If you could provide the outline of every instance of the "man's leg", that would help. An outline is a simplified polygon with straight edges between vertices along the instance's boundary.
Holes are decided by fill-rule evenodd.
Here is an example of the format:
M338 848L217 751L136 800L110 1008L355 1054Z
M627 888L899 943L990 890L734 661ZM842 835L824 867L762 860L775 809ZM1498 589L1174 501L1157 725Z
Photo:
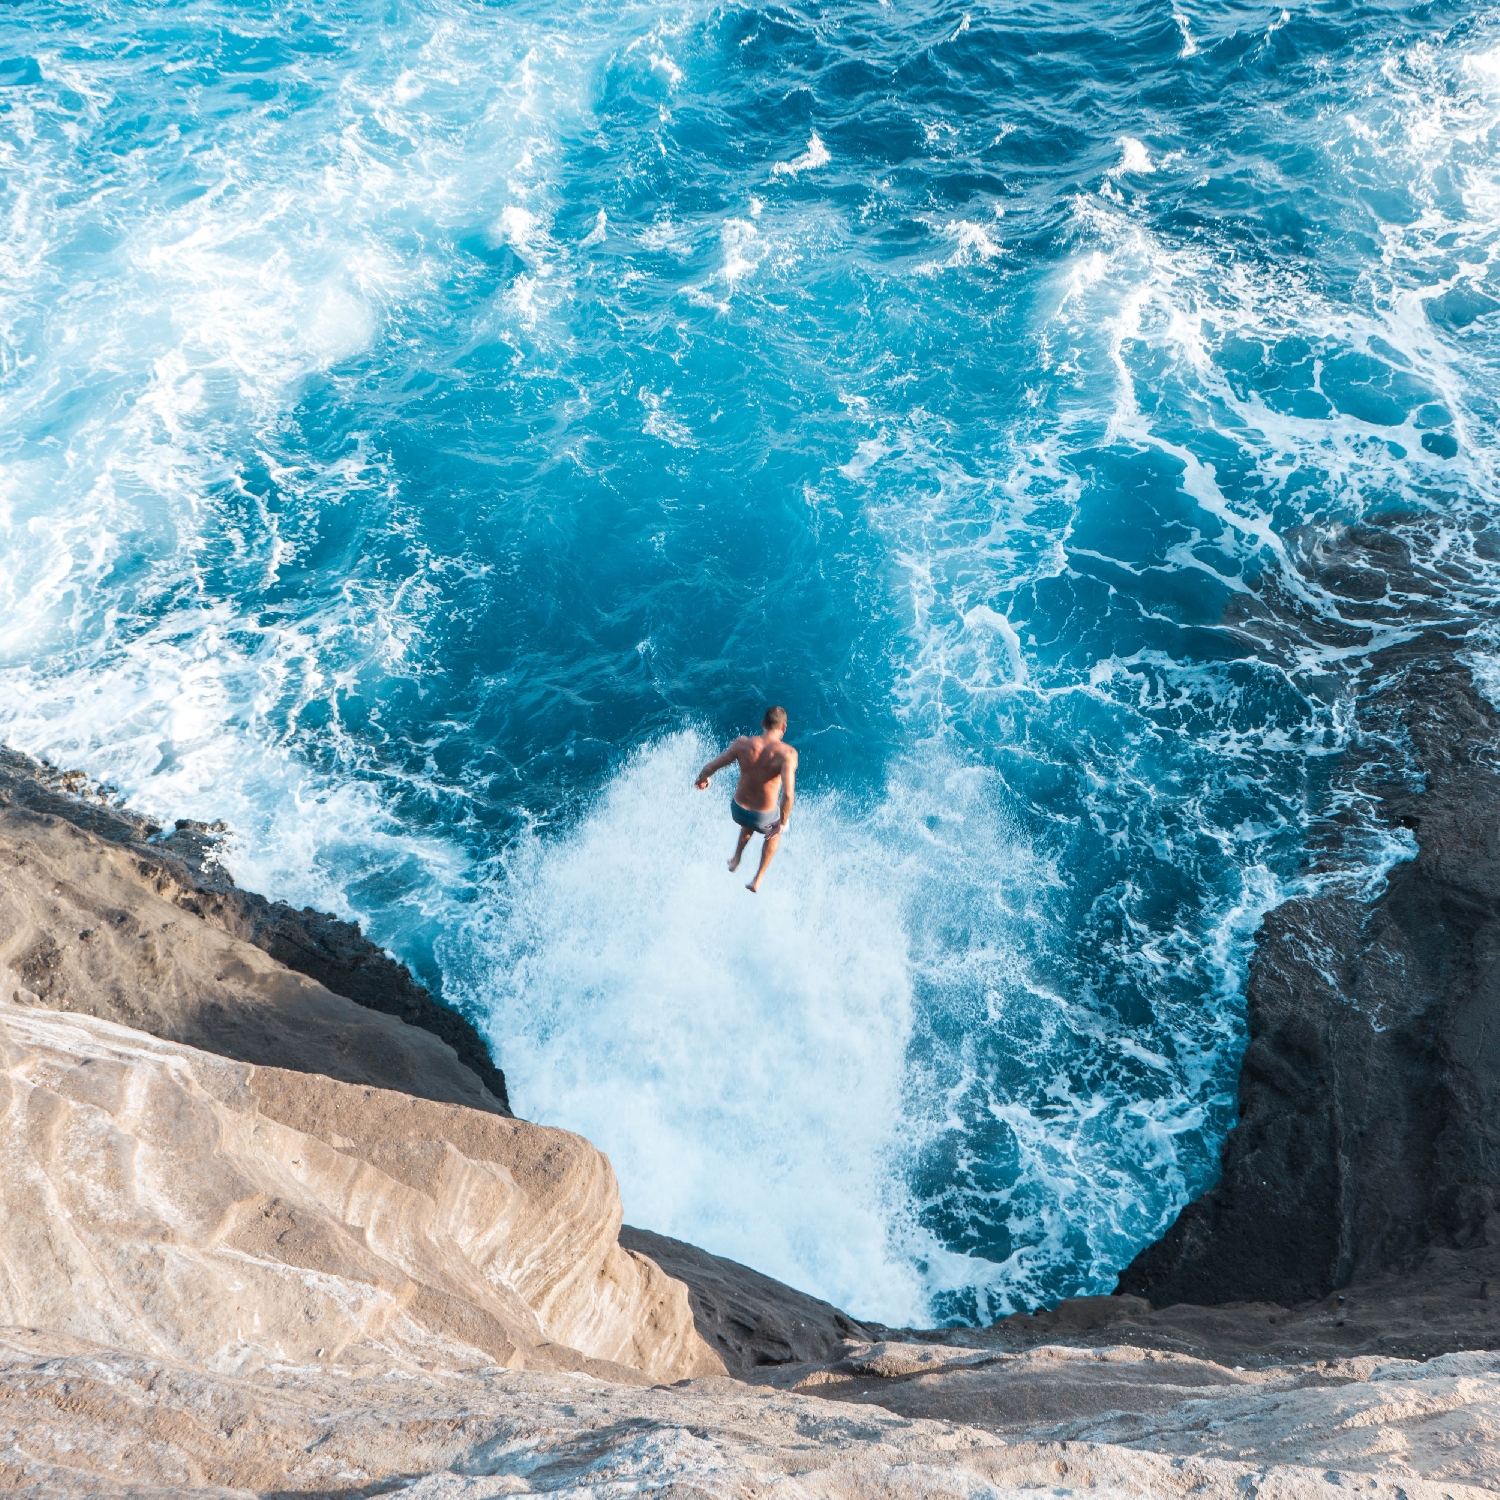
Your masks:
M747 889L754 893L758 893L760 882L764 877L779 844L780 832L779 825L777 831L765 837L759 867L753 880L747 884Z
M752 835L752 830L741 826L738 833L738 842L734 853L728 864L729 871L733 872L738 869L744 850Z

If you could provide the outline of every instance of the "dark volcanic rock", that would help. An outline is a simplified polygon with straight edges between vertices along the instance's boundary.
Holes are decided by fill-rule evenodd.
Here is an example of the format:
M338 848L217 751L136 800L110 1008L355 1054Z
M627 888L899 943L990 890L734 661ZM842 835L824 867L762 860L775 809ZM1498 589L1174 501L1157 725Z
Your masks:
M1247 988L1250 1041L1239 1078L1239 1122L1225 1141L1221 1182L1185 1209L1165 1237L1141 1253L1119 1278L1119 1291L1148 1297L1153 1305L1263 1301L1289 1306L1321 1298L1357 1280L1413 1270L1431 1252L1477 1248L1500 1239L1500 1014L1500 720L1478 693L1452 639L1432 631L1373 656L1357 711L1358 735L1335 781L1335 799L1374 807L1388 828L1411 830L1417 856L1394 866L1373 900L1339 879L1272 912L1261 930ZM1357 835L1352 819L1325 830L1328 848Z
M170 832L112 802L110 789L96 786L80 772L61 772L0 746L0 803L62 818L91 834L131 848L140 869L159 895L235 937L253 944L289 969L312 978L337 995L431 1033L443 1041L478 1078L506 1115L510 1110L504 1077L472 1023L435 999L404 967L363 936L359 926L309 908L299 910L238 888L215 856L224 828L180 819ZM23 976L31 990L46 999L48 953L29 954Z
M690 1244L626 1225L618 1233L621 1247L650 1258L670 1276L687 1284L696 1329L708 1345L718 1353L731 1373L752 1380L778 1367L832 1358L846 1342L881 1337L887 1330L857 1322L826 1302L796 1290L737 1263L711 1254Z

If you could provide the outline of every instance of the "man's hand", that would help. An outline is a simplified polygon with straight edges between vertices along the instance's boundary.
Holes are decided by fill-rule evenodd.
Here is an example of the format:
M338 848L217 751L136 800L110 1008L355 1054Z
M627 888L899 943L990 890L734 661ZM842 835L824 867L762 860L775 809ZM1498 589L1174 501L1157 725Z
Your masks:
M694 783L697 789L704 790L708 788L712 775L734 762L737 758L737 753L743 737L733 741L729 748L705 764Z

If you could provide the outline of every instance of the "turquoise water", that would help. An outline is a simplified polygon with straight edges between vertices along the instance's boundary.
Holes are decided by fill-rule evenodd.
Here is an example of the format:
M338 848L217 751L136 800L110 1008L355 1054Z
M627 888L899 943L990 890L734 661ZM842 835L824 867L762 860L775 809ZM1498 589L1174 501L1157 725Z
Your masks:
M0 22L0 736L110 779L142 809L228 820L235 875L267 893L352 914L488 1035L522 1114L589 1134L615 1162L628 1215L891 1323L978 1319L1113 1284L1114 1273L1210 1180L1233 1113L1250 934L1299 879L1366 652L1411 628L1411 604L1327 563L1344 527L1371 520L1417 548L1433 612L1460 621L1493 676L1494 565L1474 550L1495 506L1500 287L1500 12L1494 5L960 4L128 4L11 6ZM726 873L729 785L693 792L697 764L781 701L804 767L797 825L759 899ZM1369 885L1412 845L1362 807L1363 862L1318 876Z

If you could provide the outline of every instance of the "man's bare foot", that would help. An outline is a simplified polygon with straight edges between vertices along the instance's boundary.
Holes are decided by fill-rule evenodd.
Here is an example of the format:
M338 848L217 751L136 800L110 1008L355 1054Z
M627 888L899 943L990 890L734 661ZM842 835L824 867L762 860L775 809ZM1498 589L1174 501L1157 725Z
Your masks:
M749 883L748 882L745 888L752 893L758 893L758 881L753 881Z
M728 862L727 867L731 873L737 871L741 861L741 853L737 852Z

